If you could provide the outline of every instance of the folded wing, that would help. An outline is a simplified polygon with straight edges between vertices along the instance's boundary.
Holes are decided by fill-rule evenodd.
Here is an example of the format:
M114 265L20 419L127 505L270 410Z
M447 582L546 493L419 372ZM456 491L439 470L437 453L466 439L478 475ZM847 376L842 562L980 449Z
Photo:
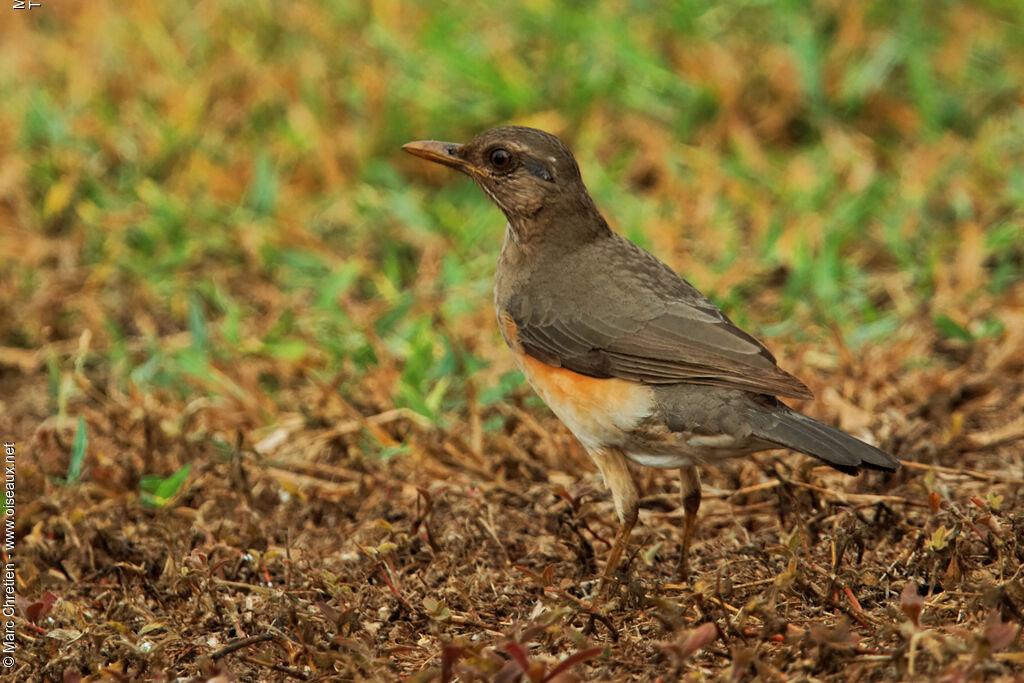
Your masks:
M614 264L615 273L623 273L622 278L607 279L599 290L585 292L567 307L565 299L513 298L508 309L525 351L542 362L594 377L614 377L653 384L687 382L728 387L785 397L811 398L811 392L801 381L779 368L772 354L758 341L738 328L710 301L660 261L628 241L620 238L618 248L608 249L619 262Z

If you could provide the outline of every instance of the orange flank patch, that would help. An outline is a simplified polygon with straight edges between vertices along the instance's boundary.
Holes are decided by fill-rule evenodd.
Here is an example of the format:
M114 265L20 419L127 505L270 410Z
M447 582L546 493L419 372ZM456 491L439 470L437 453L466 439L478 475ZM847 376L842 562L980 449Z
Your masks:
M507 313L500 315L501 330L521 370L535 390L552 410L589 451L622 444L625 432L631 430L642 420L650 415L654 406L653 389L643 384L614 378L602 379L586 376L561 367L551 366L526 354L519 343L517 325Z
M642 420L651 414L653 406L653 391L649 386L620 379L601 379L589 377L566 369L553 367L531 357L521 351L513 351L519 366L535 390L559 418L588 449L598 449L622 443L626 432L631 430Z
M530 382L553 410L604 412L620 414L632 412L632 404L647 397L650 393L649 388L639 383L618 379L599 379L580 374L564 368L552 367L520 351L519 365Z

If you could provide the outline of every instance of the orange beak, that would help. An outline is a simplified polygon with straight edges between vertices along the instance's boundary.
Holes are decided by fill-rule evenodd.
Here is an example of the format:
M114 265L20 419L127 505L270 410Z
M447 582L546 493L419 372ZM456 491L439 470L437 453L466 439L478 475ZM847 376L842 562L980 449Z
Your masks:
M467 174L480 173L478 169L461 157L463 146L455 143L436 141L415 141L403 145L402 149L409 153L430 161L454 168Z

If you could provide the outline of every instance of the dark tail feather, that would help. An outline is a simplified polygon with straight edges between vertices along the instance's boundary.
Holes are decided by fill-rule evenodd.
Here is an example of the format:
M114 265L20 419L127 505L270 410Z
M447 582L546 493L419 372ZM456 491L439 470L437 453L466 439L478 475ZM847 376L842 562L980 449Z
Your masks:
M755 435L767 441L816 457L834 468L849 474L856 474L861 467L891 471L899 468L899 461L883 451L857 439L841 431L792 410L780 403L775 411L757 410L751 417Z

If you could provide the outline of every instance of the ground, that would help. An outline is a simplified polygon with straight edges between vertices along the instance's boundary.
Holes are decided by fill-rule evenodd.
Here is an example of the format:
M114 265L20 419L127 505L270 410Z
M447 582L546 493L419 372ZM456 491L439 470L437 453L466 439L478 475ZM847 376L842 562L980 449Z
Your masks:
M967 350L920 334L905 345L842 361L834 370L805 373L820 398L801 407L867 436L906 462L900 472L845 476L798 455L774 451L704 471L704 501L690 579L674 580L678 536L677 483L667 472L637 471L645 499L629 557L609 598L599 598L595 581L617 526L611 501L581 448L551 415L522 405L526 390L441 432L409 410L376 411L370 386L360 407L346 402L328 384L305 386L289 398L297 413L263 432L237 422L238 412L209 401L175 402L122 394L98 377L81 376L76 410L85 417L93 461L81 486L57 484L67 468L75 432L45 421L45 377L25 373L9 379L8 415L38 424L19 461L19 577L36 598L21 621L20 667L46 679L90 673L96 680L159 676L161 671L233 674L244 680L341 678L359 680L436 679L447 657L462 680L488 680L520 651L540 672L580 652L589 657L570 671L588 680L760 679L895 680L943 674L951 680L1013 680L1024 673L1019 627L1024 609L1022 354L1024 301L1006 301L1007 335ZM147 505L138 492L142 472L175 470L190 463L189 480L166 506ZM894 377L885 368L904 354L956 361ZM367 438L409 446L400 456L366 459L359 443ZM484 433L479 425L494 414L504 418L502 429Z

